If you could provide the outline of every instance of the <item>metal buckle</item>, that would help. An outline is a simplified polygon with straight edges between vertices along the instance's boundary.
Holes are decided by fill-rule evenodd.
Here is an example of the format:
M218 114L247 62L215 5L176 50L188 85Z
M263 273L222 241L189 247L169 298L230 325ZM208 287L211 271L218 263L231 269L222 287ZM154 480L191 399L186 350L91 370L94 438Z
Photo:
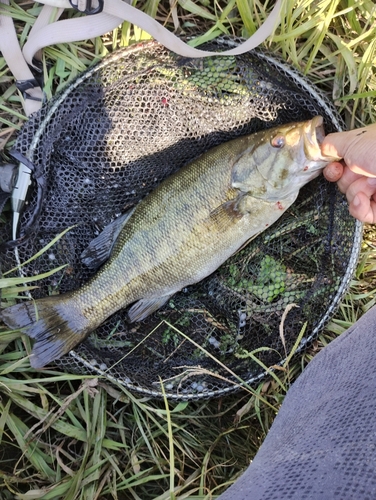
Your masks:
M24 99L28 99L36 101L42 101L42 99L34 97L29 94L28 94L27 90L29 90L40 86L36 79L32 78L33 79L25 80L17 80L15 84L18 89L22 94L24 98Z
M69 0L69 2L72 7L80 12L84 13L88 15L96 14L102 12L104 4L104 0ZM92 6L93 2L98 3L97 7Z

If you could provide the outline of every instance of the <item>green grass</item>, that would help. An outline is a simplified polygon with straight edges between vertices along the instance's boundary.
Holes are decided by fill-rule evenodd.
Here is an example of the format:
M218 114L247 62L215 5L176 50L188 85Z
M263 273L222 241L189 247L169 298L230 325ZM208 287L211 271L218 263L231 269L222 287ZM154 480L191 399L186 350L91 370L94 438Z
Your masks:
M290 360L285 369L276 372L277 380L272 379L262 382L252 393L242 392L212 401L181 403L158 401L133 395L120 386L109 385L106 380L71 375L51 370L35 373L24 356L30 351L29 341L18 333L1 330L0 338L0 499L141 499L213 499L233 482L250 462L268 431L289 386L315 354L349 326L375 303L376 235L373 227L366 227L361 260L349 291L328 327L302 356ZM273 37L265 46L308 75L335 103L350 128L375 122L376 7L372 1L286 0L283 5L282 20ZM269 11L273 2L253 0L212 1L208 0L164 1L137 2L138 7L154 16L168 28L182 35L196 36L194 45L225 33L249 37L265 18L265 4ZM44 51L43 61L46 78L46 93L49 98L83 70L117 48L148 37L125 22L115 31L97 39L50 47ZM25 120L18 92L4 61L0 57L0 155L6 160L17 131ZM14 18L22 44L41 7L26 0L21 4L11 3L9 12ZM13 300L18 292L6 275L0 279L4 299Z

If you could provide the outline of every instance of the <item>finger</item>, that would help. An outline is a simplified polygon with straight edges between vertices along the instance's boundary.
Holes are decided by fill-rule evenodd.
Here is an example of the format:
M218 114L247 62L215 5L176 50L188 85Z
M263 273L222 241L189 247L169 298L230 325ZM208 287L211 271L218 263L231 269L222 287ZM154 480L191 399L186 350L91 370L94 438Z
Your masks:
M347 194L347 191L351 185L355 182L360 179L366 179L365 177L360 175L353 172L346 166L343 171L343 173L337 184L340 191Z
M342 164L338 162L333 162L329 164L324 168L323 173L324 177L330 182L335 182L339 180L342 176L343 174L344 168Z
M376 123L365 127L352 130L347 132L330 134L325 137L321 145L321 150L324 156L338 156L344 159L347 166L355 173L371 177L376 177Z
M376 192L376 179L372 178L367 178L362 176L350 184L346 191L346 196L349 202L352 203L356 195L362 193L370 199L371 199Z
M340 155L340 150L342 153L342 141L337 140L336 136L340 134L335 134L330 134L326 136L325 137L320 147L321 151L324 156L338 156L343 157L344 155Z
M352 202L349 205L349 211L352 216L364 223L376 223L376 202L372 199L369 198L365 193L359 192L354 198Z
M329 156L338 156L343 158L346 154L350 145L353 147L353 143L357 142L358 138L362 136L365 132L368 136L373 126L365 127L344 132L339 132L328 134L324 139L321 145L321 150L324 155Z
M335 156L343 158L345 156L350 139L349 135L353 131L348 131L350 132L345 132L333 133L326 135L321 145L321 150L324 156L331 156L335 157Z
M369 177L376 178L376 173L374 173L370 172L370 168L375 171L376 169L376 165L369 165L367 169L363 168L363 166L356 164L354 164L349 167L354 173L365 176ZM366 153L370 155L369 156L366 160L367 162L367 166L369 163L368 158L375 158L372 154L372 152L369 153Z

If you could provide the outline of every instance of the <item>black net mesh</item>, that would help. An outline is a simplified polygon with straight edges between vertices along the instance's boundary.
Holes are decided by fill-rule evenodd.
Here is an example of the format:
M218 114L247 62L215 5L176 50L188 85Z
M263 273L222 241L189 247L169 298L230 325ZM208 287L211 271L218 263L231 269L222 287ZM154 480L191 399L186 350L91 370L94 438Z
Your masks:
M257 51L236 57L213 57L197 60L181 58L155 43L146 43L114 54L83 75L28 121L19 135L15 150L32 164L34 184L38 184L22 217L21 232L30 237L19 248L20 260L26 261L66 227L76 225L47 252L23 268L26 275L35 275L68 263L63 271L44 280L33 294L34 298L76 289L94 273L82 264L80 255L94 237L118 215L132 207L166 177L213 146L241 135L291 121L308 119L318 114L323 115L326 132L340 130L341 123L331 106L308 82L278 60ZM349 216L346 202L336 188L320 177L302 189L298 200L279 221L232 258L207 279L176 294L165 307L140 323L129 324L124 311L115 314L69 355L58 361L56 365L73 372L104 373L135 390L152 395L161 395L161 378L168 397L179 399L210 397L234 390L241 381L254 382L265 374L264 367L282 363L297 341L302 349L318 332L333 311L345 291L356 262L362 227ZM12 250L2 256L2 266L8 268L16 264ZM212 51L235 42L225 39L208 45ZM10 229L7 225L0 236L4 240L10 239ZM285 311L283 343L278 329Z

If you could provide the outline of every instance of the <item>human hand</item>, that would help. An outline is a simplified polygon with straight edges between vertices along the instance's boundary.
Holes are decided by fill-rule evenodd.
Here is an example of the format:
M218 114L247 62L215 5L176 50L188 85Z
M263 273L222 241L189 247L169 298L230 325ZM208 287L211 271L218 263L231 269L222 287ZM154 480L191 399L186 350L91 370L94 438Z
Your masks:
M345 193L349 204L349 212L356 218L363 222L376 223L376 123L372 125L346 132L335 133L327 135L324 140L321 147L323 155L343 157L344 164L337 162L333 162L327 165L323 172L325 177L329 181L334 182L338 181L338 186L341 192Z

